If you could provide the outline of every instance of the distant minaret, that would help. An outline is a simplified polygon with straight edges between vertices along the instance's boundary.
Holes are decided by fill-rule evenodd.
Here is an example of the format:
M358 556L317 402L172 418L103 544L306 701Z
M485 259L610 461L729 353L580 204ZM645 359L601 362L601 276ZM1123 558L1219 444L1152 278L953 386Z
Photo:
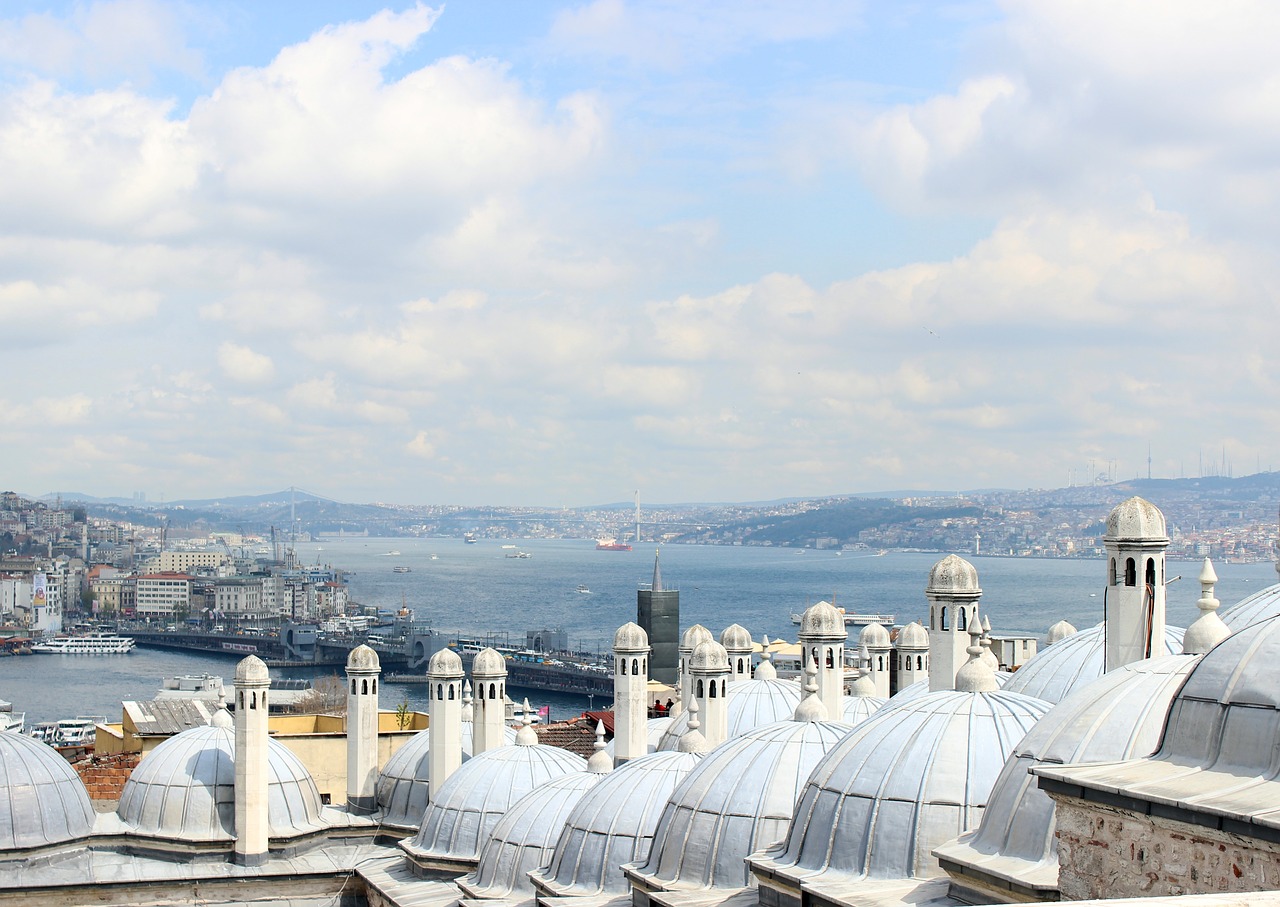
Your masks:
M848 637L843 614L828 602L821 601L805 610L802 616L798 637L802 653L802 666L812 664L817 672L818 694L829 716L842 716L844 712L844 678L843 649Z
M461 697L464 674L460 657L453 650L446 648L438 651L431 657L427 668L429 704L429 743L428 762L430 798L434 800L443 784L461 764Z
M267 861L269 845L268 802L268 691L270 684L269 672L264 662L252 654L238 663L235 675L236 710L235 715L235 783L234 798L236 835L234 858L240 865L257 866Z
M981 593L976 570L967 560L953 554L937 562L930 571L925 591L929 606L930 691L954 690L957 671L968 661L969 631L973 622L978 622L977 630L981 633L981 625L978 613L978 603Z
M1107 518L1104 542L1108 557L1108 567L1105 671L1164 653L1165 613L1165 554L1169 541L1164 517L1160 510L1148 501L1135 496L1116 506Z
M677 672L682 702L686 704L692 701L693 696L689 663L694 650L702 642L714 641L710 631L700 624L695 624L686 630L680 639L678 646L678 667Z
M676 685L678 678L678 667L680 636L679 626L680 622L679 591L664 586L660 568L658 551L656 549L652 581L648 589L641 588L637 592L637 623L646 632L652 652L649 673L652 678L667 685Z
M912 621L901 629L895 642L896 655L899 662L896 693L915 683L928 679L930 651L929 634L919 622Z
M724 647L712 639L698 643L689 661L689 672L693 689L693 699L697 701L702 723L702 731L709 748L713 749L727 738L727 688L729 673L728 657Z
M613 643L615 662L614 691L614 722L615 764L620 765L629 760L646 754L648 750L647 731L647 717L648 699L647 686L650 649L645 631L635 623L627 623L616 631Z
M727 652L730 666L730 682L751 679L752 654L754 646L750 633L739 624L732 624L721 633L720 642Z
M859 643L867 649L870 658L869 675L875 687L875 696L888 699L891 694L890 683L892 653L889 632L879 622L864 626L859 637Z
M380 661L376 651L365 644L350 651L346 667L348 686L346 723L347 749L347 803L349 811L369 813L376 809L376 784L378 777L377 751L378 741L378 683L380 672Z
M486 648L475 655L472 664L472 677L474 686L472 754L477 755L505 744L505 683L507 676L505 658L493 648Z

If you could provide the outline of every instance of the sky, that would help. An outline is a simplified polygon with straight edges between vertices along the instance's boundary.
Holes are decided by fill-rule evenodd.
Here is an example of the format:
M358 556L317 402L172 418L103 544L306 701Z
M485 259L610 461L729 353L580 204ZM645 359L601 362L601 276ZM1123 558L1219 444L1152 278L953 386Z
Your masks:
M1268 2L903 2L792 0L397 3L110 0L71 3L6 1L0 21L0 486L28 494L68 491L175 501L296 488L350 502L579 506L607 502L752 501L896 489L1043 488L1085 483L1098 474L1168 477L1270 470L1280 443L1277 287L1280 283L1280 5Z

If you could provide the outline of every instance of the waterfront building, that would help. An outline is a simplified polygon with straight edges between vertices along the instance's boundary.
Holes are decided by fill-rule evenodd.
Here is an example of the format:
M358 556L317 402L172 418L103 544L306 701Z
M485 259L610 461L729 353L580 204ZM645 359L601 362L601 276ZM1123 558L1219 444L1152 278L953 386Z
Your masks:
M192 585L192 578L185 573L151 573L138 576L135 580L135 616L142 619L169 621L177 614L186 613L189 608Z

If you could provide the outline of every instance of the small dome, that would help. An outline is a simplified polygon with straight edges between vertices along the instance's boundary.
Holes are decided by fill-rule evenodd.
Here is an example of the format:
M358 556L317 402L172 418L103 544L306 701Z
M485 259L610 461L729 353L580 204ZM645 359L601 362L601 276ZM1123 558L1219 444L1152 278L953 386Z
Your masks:
M613 649L627 651L643 651L649 649L649 643L646 631L635 622L629 622L619 627L615 633L613 644Z
M1021 693L1056 704L1074 690L1102 676L1104 656L1104 624L1100 623L1095 627L1080 631L1037 653L1017 670L1003 687L1004 691ZM1181 628L1165 626L1164 646L1159 655L1181 654L1183 633Z
M784 837L801 792L813 768L852 728L842 722L809 722L781 721L731 739L706 756L673 793L664 810L646 863L631 872L663 890L717 887L741 888L751 882L744 858Z
M679 648L690 653L700 642L713 641L713 637L707 628L699 624L695 624L686 630L681 638Z
M629 761L601 780L584 795L570 814L546 867L533 874L534 886L557 897L592 895L607 892L625 892L628 888L621 865L646 859L664 807L676 787L703 757L687 753L652 753Z
M442 857L454 860L475 860L496 824L517 800L549 781L570 772L585 772L586 760L565 750L541 744L504 746L489 750L468 760L446 780L438 792L438 798L429 804L422 817L420 829L411 844L401 844L410 854Z
M1105 537L1108 540L1123 541L1168 541L1164 516L1156 506L1138 496L1134 496L1116 506L1107 517Z
M981 591L976 570L971 563L959 556L952 554L937 562L930 571L926 588L926 594L939 595L980 595Z
M1046 646L1052 645L1078 632L1075 626L1065 620L1060 620L1049 628L1045 641Z
M360 645L350 651L346 667L348 672L380 672L380 660L376 651L367 645Z
M1014 744L1048 711L1048 704L1006 692L968 693L942 690L869 718L841 740L811 773L785 844L761 862L784 872L823 873L879 879L929 878L941 872L930 852L937 846L977 823L988 795Z
M798 635L802 640L809 637L845 639L847 635L843 614L827 601L821 601L806 609L802 616Z
M161 743L134 769L123 790L118 809L119 817L139 834L188 841L228 841L235 838L234 780L235 732L229 728L207 726L188 729ZM322 802L317 787L302 762L280 742L268 738L268 821L271 838L290 837L328 827L321 818Z
M726 739L736 737L758 727L789 719L793 714L802 697L801 686L795 680L755 679L730 682L727 689L728 700L726 708ZM658 749L664 751L676 751L680 739L688 729L689 712L685 711L670 721L659 742Z
M851 726L856 725L880 711L881 708L887 704L888 700L880 697L872 696L845 696L843 700L843 711L842 720Z
M388 826L417 829L430 800L429 791L429 760L430 731L424 730L414 735L389 758L379 775L375 790L376 803L384 812L381 823ZM474 723L464 720L461 724L462 757L464 762L472 757ZM508 726L504 731L504 745L514 744L516 731Z
M52 747L21 734L0 732L0 826L0 853L55 845L87 837L93 829L94 811L83 783L67 761Z
M723 646L713 640L709 640L699 643L694 649L690 659L689 668L690 672L713 673L727 673L730 669L727 652Z
M499 820L483 847L476 871L456 881L458 885L470 898L504 898L514 893L533 893L533 888L526 873L546 865L565 826L567 818L586 793L605 776L585 771L568 773L543 784L517 801Z
M750 634L744 627L735 623L726 628L721 634L720 643L727 651L742 652L749 652L753 650L754 642Z
M235 681L236 685L247 684L268 684L270 679L269 671L265 663L258 656L250 655L238 662L235 673Z
M990 873L1014 870L1009 861L1018 861L1021 874L1043 875L1048 884L1057 880L1057 857L1055 804L1027 770L1042 763L1110 762L1149 755L1158 747L1169 705L1198 658L1176 655L1130 663L1076 690L1053 708L1018 742L995 782L979 829L941 847L938 856Z
M498 676L506 674L506 662L503 656L493 648L485 648L476 654L472 663L472 676Z
M870 649L886 649L891 647L891 641L888 631L881 623L871 623L862 628L859 638L859 643Z
M1234 632L1254 623L1280 615L1280 583L1265 588L1228 607L1222 609L1219 613L1224 622Z
M912 621L900 630L896 642L896 649L929 649L929 634L918 621Z
M427 674L434 677L461 677L463 673L461 658L455 651L449 648L443 648L434 653L428 661Z

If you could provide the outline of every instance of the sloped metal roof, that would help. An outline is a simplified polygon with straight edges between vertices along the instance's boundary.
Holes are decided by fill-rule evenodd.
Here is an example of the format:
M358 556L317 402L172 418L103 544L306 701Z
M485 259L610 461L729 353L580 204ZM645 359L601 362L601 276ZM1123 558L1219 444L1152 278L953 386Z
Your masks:
M126 701L122 703L123 711L139 736L171 736L192 728L208 725L213 714L219 708L216 702L199 699L160 699L149 701Z

